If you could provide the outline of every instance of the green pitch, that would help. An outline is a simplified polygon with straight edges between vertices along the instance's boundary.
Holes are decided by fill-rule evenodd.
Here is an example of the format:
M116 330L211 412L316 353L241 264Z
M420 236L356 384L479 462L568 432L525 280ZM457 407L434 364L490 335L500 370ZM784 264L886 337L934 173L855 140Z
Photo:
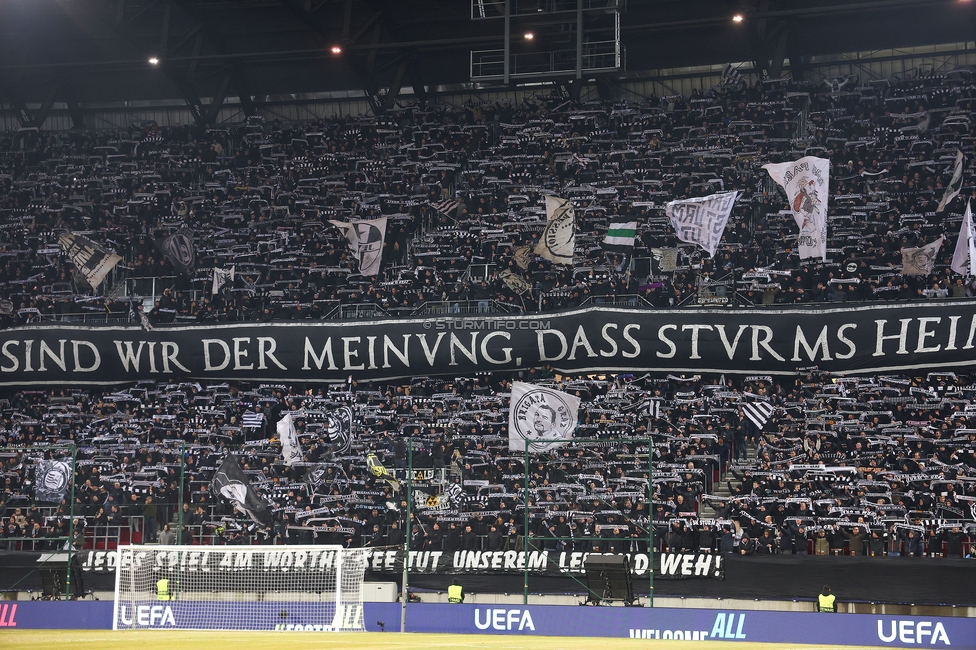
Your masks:
M360 650L412 649L429 650L437 648L563 650L607 650L609 646L629 648L672 648L688 650L733 650L744 645L718 641L678 641L567 637L525 637L494 635L406 634L393 633L237 632L141 631L41 630L2 630L0 634L0 647L4 650L128 650L172 648L178 650L213 650L244 645L247 650L321 650L327 647ZM750 644L750 648L761 650L813 650L827 646L771 644ZM862 645L855 650L866 650Z

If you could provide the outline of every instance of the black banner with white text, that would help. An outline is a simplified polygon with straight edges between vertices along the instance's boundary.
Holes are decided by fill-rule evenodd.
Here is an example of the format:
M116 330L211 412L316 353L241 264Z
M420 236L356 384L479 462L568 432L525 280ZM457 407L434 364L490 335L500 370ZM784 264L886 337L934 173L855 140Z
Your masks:
M720 555L725 579L661 580L661 573L655 574L655 595L721 598L771 599L814 599L824 583L843 586L841 600L849 602L853 600L895 602L902 598L905 584L912 584L912 601L921 604L942 604L949 592L959 605L976 606L976 592L971 587L971 560L914 558L786 555L764 556ZM523 575L520 571L463 572L463 575L412 571L409 580L413 587L443 591L456 576L470 593L520 593L523 588ZM41 590L40 569L47 567L49 553L0 551L0 591ZM78 553L78 574L84 591L112 592L115 581L116 551L88 550ZM577 557L574 573L544 574L533 573L530 585L533 593L583 593L585 581L581 582L582 561ZM239 589L240 582L233 581L240 573L221 569L221 561L236 561L232 554L233 547L197 547L199 555L191 559L196 563L202 562L204 553L218 551L217 555L207 556L205 566L217 566L217 571L227 573L231 591ZM366 580L385 582L397 581L401 575L394 570L374 570L371 565ZM694 575L698 554L676 554L678 571L684 566ZM646 570L633 580L635 592L647 593ZM287 558L294 563L296 551L306 551L306 563L314 547L281 547L292 552ZM369 561L386 563L386 549L375 549ZM559 552L550 551L559 567ZM687 563L685 555L697 558ZM280 566L285 557L279 556L277 561ZM669 567L675 566L675 560L669 560ZM433 565L428 555L428 567Z
M515 371L549 364L561 372L701 372L790 374L811 366L837 374L963 367L976 363L976 300L888 304L839 308L639 310L597 307L539 316L452 317L350 321L251 323L143 329L136 327L37 326L8 329L0 333L0 385L107 384L172 377L204 379L314 382L400 378L444 374L460 375L489 371Z
M473 574L489 576L523 573L527 562L529 572L534 575L564 576L585 574L585 562L590 553L555 551L501 551L411 551L408 570L413 575L436 574ZM724 580L727 556L702 553L656 553L654 559L654 579L682 579L703 578ZM262 564L251 568L265 572L316 572L328 566L329 559L318 546L282 546L261 560ZM193 547L186 570L226 576L230 583L240 578L241 560L233 547ZM374 576L400 577L403 571L404 551L390 548L369 549L367 571ZM92 550L79 553L79 565L86 575L115 574L117 552ZM632 577L647 577L649 557L646 553L627 554ZM166 573L174 568L164 564L158 570Z

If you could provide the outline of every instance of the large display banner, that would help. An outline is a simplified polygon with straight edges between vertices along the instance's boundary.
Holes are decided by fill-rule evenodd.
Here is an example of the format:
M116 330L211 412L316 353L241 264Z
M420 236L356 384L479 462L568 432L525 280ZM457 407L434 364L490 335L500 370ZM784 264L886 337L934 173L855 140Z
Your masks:
M286 322L175 327L145 331L137 327L25 327L0 332L0 385L105 384L171 377L223 380L292 381L312 382L379 379L516 370L547 365L564 372L626 372L649 371L789 374L811 366L837 373L935 369L969 366L976 362L976 302L969 300L887 304L843 308L636 310L596 307L539 316L457 317L360 321Z

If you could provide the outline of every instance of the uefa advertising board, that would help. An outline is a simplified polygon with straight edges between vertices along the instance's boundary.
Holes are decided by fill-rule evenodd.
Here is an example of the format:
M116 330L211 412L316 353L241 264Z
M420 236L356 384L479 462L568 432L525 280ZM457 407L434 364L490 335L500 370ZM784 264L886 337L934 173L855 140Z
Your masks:
M673 640L713 640L744 644L773 643L895 647L904 648L976 648L976 619L972 618L797 612L586 606L540 606L463 604L459 605L419 603L407 605L406 628L407 632L563 636L582 636ZM228 624L239 623L242 617L267 616L267 630L285 633L320 633L329 630L333 621L289 619L282 624L280 614L289 603L145 602L131 611L117 611L119 627L141 629L180 629L207 619ZM109 629L113 626L113 601L60 602L14 601L0 605L0 627L7 629ZM367 631L397 630L400 622L400 603L365 603L362 615Z

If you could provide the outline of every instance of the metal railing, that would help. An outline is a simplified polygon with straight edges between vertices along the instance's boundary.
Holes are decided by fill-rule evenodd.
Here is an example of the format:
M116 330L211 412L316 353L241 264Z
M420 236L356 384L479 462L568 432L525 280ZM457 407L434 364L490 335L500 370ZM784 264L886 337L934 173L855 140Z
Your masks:
M522 78L543 76L555 74L575 74L577 70L577 53L575 48L540 52L510 53L510 77ZM619 70L621 58L619 41L613 40L584 42L581 63L581 73L592 73ZM470 75L473 80L504 78L505 52L503 48L490 50L472 50L470 54Z

